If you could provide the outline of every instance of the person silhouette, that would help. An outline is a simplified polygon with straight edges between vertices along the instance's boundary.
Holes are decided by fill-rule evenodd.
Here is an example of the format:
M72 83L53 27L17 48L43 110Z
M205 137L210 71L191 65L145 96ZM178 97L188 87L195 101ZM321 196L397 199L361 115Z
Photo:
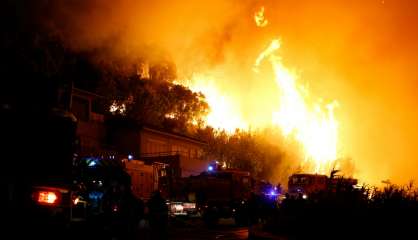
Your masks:
M168 208L165 200L161 195L160 191L155 191L152 196L150 200L148 202L149 216L149 220L151 231L152 239L167 239L168 212Z

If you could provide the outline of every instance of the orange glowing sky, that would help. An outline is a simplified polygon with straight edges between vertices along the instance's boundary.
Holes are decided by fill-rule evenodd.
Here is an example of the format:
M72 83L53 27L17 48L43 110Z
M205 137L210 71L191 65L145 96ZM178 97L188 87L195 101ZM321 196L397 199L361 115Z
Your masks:
M263 76L253 74L252 67L259 53L275 38L280 37L282 44L280 54L285 65L297 72L301 82L309 87L311 93L326 100L337 99L340 107L336 113L340 123L340 147L344 156L351 157L355 163L356 175L365 181L377 183L386 178L398 183L404 183L411 179L418 179L418 159L416 151L418 142L418 112L416 106L418 102L418 1L409 0L321 1L233 0L194 1L190 0L162 1L136 1L132 0L110 1L73 1L69 4L55 4L53 14L47 14L55 20L48 23L60 30L73 48L82 49L101 46L111 43L115 54L146 54L152 61L156 51L176 62L180 78L189 78L194 74L207 74L215 80L217 87L230 97L238 100L243 117L252 122L262 122L270 117L271 109L277 107L275 84L266 68ZM254 13L265 6L264 13L269 25L259 29L253 22Z

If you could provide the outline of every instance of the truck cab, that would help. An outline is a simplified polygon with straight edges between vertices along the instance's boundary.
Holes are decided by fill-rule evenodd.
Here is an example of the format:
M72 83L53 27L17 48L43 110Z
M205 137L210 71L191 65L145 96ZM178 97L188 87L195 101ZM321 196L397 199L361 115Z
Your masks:
M288 194L291 196L289 197L298 198L302 197L304 199L308 198L310 194L317 192L326 190L328 185L328 178L326 175L314 174L294 174L289 177L288 188Z
M31 227L35 230L39 230L45 226L51 226L48 231L67 226L76 216L74 209L83 204L76 196L77 188L72 181L72 168L76 144L75 131L77 124L77 120L70 112L53 108L49 110L29 111L17 108L10 107L2 110L3 122L1 126L3 147L4 167L3 182L6 186L7 197L5 211L11 227L22 225Z
M358 182L358 180L353 178L347 178L340 176L336 176L332 173L330 178L326 175L314 174L301 174L297 173L299 174L294 174L289 177L288 188L288 194L293 198L301 198L305 199L309 198L312 194L320 192L329 191L334 192L338 190L345 189L353 188Z
M235 169L223 169L209 166L208 171L202 172L200 175L188 177L183 185L187 193L187 194L195 196L196 207L200 210L201 214L206 222L210 225L216 224L219 218L235 218L236 223L240 224L245 222L247 204L252 188L252 183L249 172Z

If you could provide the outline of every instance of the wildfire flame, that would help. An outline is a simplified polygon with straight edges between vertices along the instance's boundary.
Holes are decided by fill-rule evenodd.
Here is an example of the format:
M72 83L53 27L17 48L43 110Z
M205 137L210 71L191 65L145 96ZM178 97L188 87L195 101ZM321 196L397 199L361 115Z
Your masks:
M313 171L317 173L327 173L334 163L338 156L337 148L338 138L338 123L334 114L334 110L338 105L338 101L333 101L324 105L321 100L309 104L308 92L304 90L301 86L298 86L296 81L297 76L284 66L279 56L275 54L279 49L281 45L279 39L274 39L268 47L262 52L261 52L256 60L254 69L257 73L259 64L268 57L272 66L275 76L276 83L280 90L280 105L279 110L273 113L273 124L277 125L282 129L283 133L286 137L293 136L302 144L305 154L305 171ZM260 26L260 21L264 20L267 26L267 21L264 17L264 6L254 15L259 17L255 18L257 26ZM313 163L313 170L308 163Z
M268 25L268 20L265 18L264 13L264 6L262 6L259 11L257 11L254 15L254 20L257 26L260 27L264 27Z
M274 39L268 47L257 56L253 69L255 73L259 73L259 67L263 61L268 60L273 69L275 82L278 88L279 96L279 100L278 107L271 109L272 124L280 128L286 138L290 138L294 139L301 144L304 154L303 170L308 172L323 173L328 173L335 163L338 156L337 148L338 138L338 122L335 116L334 111L338 104L337 100L329 103L325 103L321 100L312 100L307 89L297 83L297 76L286 67L277 53L281 46L280 39ZM202 92L205 96L211 110L206 120L206 124L216 128L223 129L230 133L238 129L249 129L249 125L261 127L260 122L248 121L244 116L240 108L240 101L219 90L219 85L216 85L217 81L208 74L194 75L192 79L181 83L196 92ZM268 21L264 16L264 7L260 7L262 8L254 15L254 19L258 27L263 27L267 25ZM259 106L260 110L264 106ZM257 111L253 113L257 116Z
M255 70L259 66L262 61L267 58L271 64L275 75L275 79L280 91L280 105L278 111L273 113L273 123L281 128L286 137L293 136L302 144L305 152L305 163L313 163L313 169L306 169L319 173L326 173L332 166L337 157L338 127L338 123L334 114L334 109L338 106L338 102L334 101L324 105L321 100L309 104L308 92L296 83L297 76L284 66L279 56L275 54L280 47L280 40L274 39L267 49L261 52L255 63Z
M206 119L206 124L215 128L219 129L224 130L229 133L233 133L237 129L248 129L248 125L243 119L240 112L238 107L233 100L233 99L226 94L222 94L216 86L214 79L207 75L199 74L201 75L193 75L192 80L181 83L186 86L190 89L195 92L200 92L204 94L207 102L210 107L210 111Z

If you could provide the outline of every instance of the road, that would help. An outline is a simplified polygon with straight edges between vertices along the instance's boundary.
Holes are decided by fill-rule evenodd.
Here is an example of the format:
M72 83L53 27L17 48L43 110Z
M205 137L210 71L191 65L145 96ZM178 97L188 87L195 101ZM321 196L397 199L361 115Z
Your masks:
M209 228L203 223L201 219L189 219L187 220L182 220L170 221L168 229L168 239L177 240L232 240L248 239L248 227L236 227L230 220L222 221L215 227ZM55 239L55 236L60 236L60 239L70 240L81 239L101 239L106 240L117 239L119 238L113 238L110 232L105 230L100 227L89 225L79 224L81 225L73 225L71 229L65 230L63 231L56 229L58 231L52 234L53 238L46 238L49 239ZM129 239L136 239L149 240L154 239L149 229L147 230L141 230Z
M226 227L219 227L214 229L202 228L179 228L171 229L169 233L169 239L178 240L194 240L198 239L207 240L217 240L248 239L248 228Z
M234 226L234 224L227 220L221 221L219 225L213 228L208 228L198 220L184 222L180 227L179 225L170 227L169 232L169 239L178 240L193 240L197 239L208 240L221 240L244 239L248 239L248 228L244 227L238 227Z

